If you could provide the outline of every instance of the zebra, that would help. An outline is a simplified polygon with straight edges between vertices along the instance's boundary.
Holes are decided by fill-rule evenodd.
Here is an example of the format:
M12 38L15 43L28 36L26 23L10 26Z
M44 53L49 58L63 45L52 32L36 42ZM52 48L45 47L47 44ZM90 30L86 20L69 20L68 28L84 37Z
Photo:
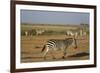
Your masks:
M77 38L78 37L78 33L80 32L76 32L68 31L67 30L66 35L69 36Z
M28 36L28 31L25 31L25 36Z
M44 30L36 30L36 35L40 35L44 32L46 31Z
M66 35L70 36L74 36L74 33L72 31L68 31L67 30Z
M42 52L45 51L43 55L43 56L45 59L47 54L51 49L51 51L62 50L64 55L63 56L62 58L65 58L67 48L72 45L74 45L75 50L77 47L76 39L74 38L66 38L64 39L51 39L47 41L47 42L42 49L41 53ZM53 52L51 52L51 54L53 58L54 59L56 58L53 56Z

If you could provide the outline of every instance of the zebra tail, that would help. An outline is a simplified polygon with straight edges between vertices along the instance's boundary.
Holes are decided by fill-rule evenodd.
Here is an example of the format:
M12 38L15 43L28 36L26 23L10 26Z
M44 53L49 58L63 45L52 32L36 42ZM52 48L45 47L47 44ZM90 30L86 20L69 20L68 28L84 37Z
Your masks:
M41 52L43 52L44 51L46 46L44 45Z

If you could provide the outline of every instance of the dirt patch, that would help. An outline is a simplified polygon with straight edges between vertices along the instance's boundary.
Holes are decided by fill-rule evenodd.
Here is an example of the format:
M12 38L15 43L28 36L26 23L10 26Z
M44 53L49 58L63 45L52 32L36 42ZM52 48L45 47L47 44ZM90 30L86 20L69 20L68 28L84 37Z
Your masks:
M78 38L77 45L78 45L77 49L72 48L74 47L69 47L66 52L67 52L67 53L64 59L62 58L63 54L63 52L61 51L55 51L54 50L53 55L55 58L54 60L50 52L47 53L49 54L47 54L45 59L44 59L42 51L41 53L43 46L46 42L47 40L52 39L64 39L65 37L65 35L61 35L57 36L55 35L53 36L36 36L30 37L26 36L22 36L21 43L21 62L25 62L23 63L30 62L38 62L49 61L53 61L68 60L85 60L89 59L89 39L87 38L82 39L81 37ZM66 37L69 38L71 37Z

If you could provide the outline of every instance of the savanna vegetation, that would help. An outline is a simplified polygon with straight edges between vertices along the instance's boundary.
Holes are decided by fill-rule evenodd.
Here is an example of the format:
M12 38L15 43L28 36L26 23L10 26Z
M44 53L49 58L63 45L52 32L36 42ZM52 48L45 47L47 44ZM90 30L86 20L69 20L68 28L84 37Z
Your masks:
M42 58L43 53L41 51L43 47L46 42L47 41L51 39L60 39L69 38L73 38L73 36L72 35L68 35L67 32L70 31L73 33L76 33L77 31L77 38L76 36L78 47L77 49L73 49L73 47L69 47L69 49L67 51L68 54L65 59L62 59L63 52L61 51L55 51L53 55L57 58L55 59L56 61L63 60L84 60L89 59L89 26L88 24L72 25L59 25L55 24L57 25L47 24L32 24L22 23L21 26L21 62L34 62L49 61L54 61L54 59L52 59L52 57L50 53L49 52L46 58L46 60L44 60L43 56ZM84 35L81 35L82 34Z

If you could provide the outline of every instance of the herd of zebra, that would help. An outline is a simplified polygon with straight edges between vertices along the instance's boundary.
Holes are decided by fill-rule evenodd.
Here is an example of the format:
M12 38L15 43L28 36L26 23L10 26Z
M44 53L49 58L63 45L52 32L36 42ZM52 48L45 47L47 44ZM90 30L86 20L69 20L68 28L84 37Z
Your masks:
M86 36L87 34L87 32L82 30L76 31L67 30L66 32L65 30L66 35L69 36L75 36L73 35L78 36ZM40 30L35 30L35 35L42 35L45 31L46 30L38 29ZM24 35L27 36L32 36L33 32L28 31L24 31Z
M75 50L77 47L77 39L75 39L79 36L82 36L80 37L85 36L88 34L82 30L77 31L73 31L75 32L68 30L70 31L66 31L66 36L70 36L72 37L61 39L49 39L44 45L42 49L41 54L43 51L43 58L46 58L46 56L48 53L49 52L50 52L54 60L55 58L54 54L53 56L54 51L60 50L63 51L63 55L62 58L64 59L67 53L67 51L68 47L73 46ZM44 30L36 30L36 35L40 35L46 31ZM29 32L27 31L25 31L25 36L29 36Z
M44 58L46 58L47 53L50 51L53 58L54 60L55 58L55 56L53 56L53 52L59 50L63 51L63 57L62 58L64 59L67 53L67 51L68 47L73 46L74 46L74 49L78 48L77 47L77 39L76 41L77 36L82 36L87 35L86 32L84 32L81 30L77 32L70 31L66 31L66 36L71 36L73 37L62 39L51 39L46 42L43 47L41 53L44 52L43 55ZM36 30L36 35L40 35L44 32L46 31L44 30ZM25 30L25 35L28 36L28 32L26 31Z
M34 30L35 34L36 35L40 35L46 31L44 30ZM27 36L32 36L33 34L33 32L31 31L24 31L24 35Z

